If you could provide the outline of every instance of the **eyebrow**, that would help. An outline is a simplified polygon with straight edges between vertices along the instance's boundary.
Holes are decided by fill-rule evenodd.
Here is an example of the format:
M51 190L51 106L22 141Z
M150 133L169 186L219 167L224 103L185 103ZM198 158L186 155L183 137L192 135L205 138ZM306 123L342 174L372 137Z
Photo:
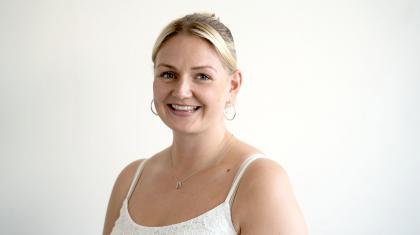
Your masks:
M191 68L192 70L207 69L205 68L210 69L214 71L217 72L217 70L212 66L208 65L204 65L202 66L196 66ZM163 63L161 63L156 66L157 67L161 67L159 66L167 67L172 69L176 69L176 67L169 64Z
M204 65L202 66L197 66L192 68L193 70L206 69L204 68L210 69L216 72L218 71L213 67L209 65Z

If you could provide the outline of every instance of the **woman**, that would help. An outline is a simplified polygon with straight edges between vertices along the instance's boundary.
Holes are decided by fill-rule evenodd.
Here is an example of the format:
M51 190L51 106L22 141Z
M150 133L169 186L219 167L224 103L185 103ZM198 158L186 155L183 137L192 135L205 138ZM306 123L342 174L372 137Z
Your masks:
M306 226L293 194L285 172L278 164L264 157L259 150L239 140L229 133L224 124L224 118L233 119L235 114L225 110L233 110L236 95L240 89L242 81L242 73L236 67L236 55L232 36L228 28L213 15L205 14L192 14L176 20L171 23L162 31L155 44L152 55L155 76L153 86L154 98L152 102L152 110L174 132L172 145L148 159L138 160L128 165L119 175L114 186L109 203L104 228L104 234L175 234L306 234Z

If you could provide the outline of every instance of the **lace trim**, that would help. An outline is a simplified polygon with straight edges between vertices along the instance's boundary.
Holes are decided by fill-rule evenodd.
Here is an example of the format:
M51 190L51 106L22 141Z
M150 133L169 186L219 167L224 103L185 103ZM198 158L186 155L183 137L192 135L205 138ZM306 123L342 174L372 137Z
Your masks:
M169 225L159 226L146 226L136 223L129 214L128 207L128 201L124 200L123 204L120 211L120 216L117 220L112 232L111 235L124 234L124 235L133 234L155 235L174 234L224 234L235 235L237 234L234 228L234 226L231 220L231 210L228 202L226 201L196 217L182 222Z

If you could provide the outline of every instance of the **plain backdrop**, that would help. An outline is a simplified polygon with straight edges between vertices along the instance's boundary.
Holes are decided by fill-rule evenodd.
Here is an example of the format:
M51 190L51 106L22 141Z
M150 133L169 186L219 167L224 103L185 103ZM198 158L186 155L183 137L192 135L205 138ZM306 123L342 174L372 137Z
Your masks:
M238 116L227 125L235 135L261 149L285 168L288 173L312 234L368 235L420 234L420 123L420 2L407 0L311 1L166 1L32 0L0 0L0 234L101 234L108 199L115 179L124 166L139 158L148 157L171 143L171 131L149 110L152 93L152 73L151 50L159 31L172 19L197 11L215 12L232 31L236 42L240 67L243 71L244 81L237 103Z

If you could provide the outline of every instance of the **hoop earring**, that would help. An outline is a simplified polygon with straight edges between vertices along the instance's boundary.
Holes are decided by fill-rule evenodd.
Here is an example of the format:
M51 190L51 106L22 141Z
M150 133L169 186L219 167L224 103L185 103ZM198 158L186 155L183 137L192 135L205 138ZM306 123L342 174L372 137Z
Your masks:
M225 118L226 119L230 121L234 120L236 116L236 108L234 104L232 104L225 108L224 112L224 116Z
M154 103L154 99L152 99L151 102L150 108L152 113L157 116L158 116L157 110L156 112L153 108L155 106Z

